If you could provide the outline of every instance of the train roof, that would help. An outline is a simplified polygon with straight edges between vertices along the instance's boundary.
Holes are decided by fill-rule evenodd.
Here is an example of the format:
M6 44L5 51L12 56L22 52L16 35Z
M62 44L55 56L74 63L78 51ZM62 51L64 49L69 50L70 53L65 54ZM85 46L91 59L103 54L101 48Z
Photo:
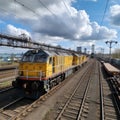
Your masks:
M69 56L73 54L72 53L68 51L63 51L57 50L59 51L55 50L48 50L40 49L36 49L36 50L31 50L34 52L35 51L36 53L39 52L43 52L47 54L49 56L60 56L60 55L64 56L68 56L69 54Z
M81 56L81 55L77 53L74 53L72 54L78 57Z
M41 49L33 49L35 50L30 50L25 53L25 54L36 53L43 52L49 56L74 56L72 55L77 56L78 56L78 57L82 55L82 54L75 52L71 51L59 50L60 49L56 50L53 50L49 49L51 50Z

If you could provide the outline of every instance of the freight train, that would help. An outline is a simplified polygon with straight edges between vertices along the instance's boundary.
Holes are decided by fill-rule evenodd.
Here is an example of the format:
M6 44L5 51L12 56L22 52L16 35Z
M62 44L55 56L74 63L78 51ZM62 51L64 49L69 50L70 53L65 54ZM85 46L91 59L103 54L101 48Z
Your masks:
M107 63L103 62L103 65L107 73L111 76L116 76L120 74L120 70L113 66L109 63Z
M29 96L32 98L36 99L42 94L49 91L52 87L58 84L71 74L76 71L86 62L87 62L87 56L82 54L80 54L74 51L68 50L59 49L51 50L40 49L36 49L34 50L28 50L23 56L20 62L19 69L19 75L16 79L12 84L15 88L21 89L26 94L24 95Z

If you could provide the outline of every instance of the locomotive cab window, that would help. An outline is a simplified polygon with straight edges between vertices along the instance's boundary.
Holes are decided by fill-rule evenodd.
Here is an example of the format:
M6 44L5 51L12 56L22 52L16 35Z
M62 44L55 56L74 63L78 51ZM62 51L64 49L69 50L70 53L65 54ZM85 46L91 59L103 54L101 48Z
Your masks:
M47 60L47 56L45 55L35 55L34 60L34 62L46 62Z
M47 54L46 54L43 52L30 52L30 51L26 53L23 57L21 61L24 62L46 62L48 57Z
M29 55L24 55L21 61L24 62L32 62L33 60L33 54Z

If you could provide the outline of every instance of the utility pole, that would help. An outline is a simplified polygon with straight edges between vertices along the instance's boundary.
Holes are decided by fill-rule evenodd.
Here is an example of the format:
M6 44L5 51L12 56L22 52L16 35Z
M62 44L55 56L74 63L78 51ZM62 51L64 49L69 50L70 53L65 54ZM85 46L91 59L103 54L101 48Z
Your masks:
M91 49L93 50L91 50L94 55L95 47L95 45L93 44Z
M104 43L109 44L109 58L111 58L111 54L112 44L113 43L117 44L119 42L115 41L107 41Z

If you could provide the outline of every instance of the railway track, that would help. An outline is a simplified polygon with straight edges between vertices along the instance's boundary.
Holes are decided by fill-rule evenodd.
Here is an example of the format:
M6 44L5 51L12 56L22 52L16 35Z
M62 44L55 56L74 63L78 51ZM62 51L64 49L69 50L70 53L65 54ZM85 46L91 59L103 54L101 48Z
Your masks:
M101 109L100 107L101 115L101 120L115 120L119 119L120 111L117 106L118 106L118 102L117 104L116 99L114 95L115 94L111 86L110 85L110 80L108 79L106 79L102 77L102 73L101 69L99 69L100 73L99 71L100 75L99 74L100 83L100 87L101 85L100 89L101 93L100 92L100 97Z
M113 96L116 106L118 112L120 115L120 78L118 77L112 77L109 79L107 80L110 81L110 85L109 83L110 86L113 90Z
M11 86L13 80L15 80L18 75L18 70L16 69L9 69L11 70L7 69L5 70L1 70L0 73L0 89L6 88L7 86L7 88Z
M16 69L18 68L18 65L5 65L7 66L0 67L0 72L3 71Z
M4 106L0 109L0 120L12 120L12 118L13 118L21 112L32 103L33 103L33 100L27 99L24 98L24 97L20 97L16 99L8 104Z
M86 70L87 72L83 74L83 75L79 81L78 87L75 86L76 90L75 89L69 98L68 96L66 102L63 103L65 104L61 106L57 112L56 120L76 120L82 119L91 120L95 119L102 120L114 120L118 119L118 115L116 111L116 107L114 103L111 95L111 91L109 86L106 80L103 79L101 69L99 69L98 62L95 62L94 60L94 65L90 65L92 66L92 70L91 67ZM24 98L20 97L15 100L14 100L9 104L6 106L1 107L0 116L0 120L18 120L25 119L23 118L36 108L39 107L51 96L59 89L64 86L65 83L67 83L67 80L65 80L57 86L56 86L49 92L42 96L37 100L35 102L26 100ZM99 96L100 98L98 99ZM94 87L93 85L94 83ZM99 95L100 92L100 96ZM96 95L97 93L97 97ZM27 103L28 101L28 105Z
M15 79L17 77L18 73L17 69L12 69L14 70L8 70L0 71L0 83L6 81L10 79Z
M33 100L27 99L26 99L22 93L21 92L21 91L14 89L16 88L10 87L8 88L2 89L0 92L0 120L9 120L13 117L20 113L21 112L28 106L32 103L33 103Z
M25 109L19 114L12 118L12 120L23 119L24 119L25 116L35 109L35 108L40 107L40 105L44 104L45 101L55 93L58 91L56 90L58 90L64 86L69 80L70 77L74 76L75 75L70 75L72 76L69 76L66 80L62 82L50 90L49 92L42 96L37 100L27 107L25 108L27 109ZM78 70L77 72L79 72Z
M18 110L20 108L16 107L15 109L11 108L16 105L15 104L17 105L15 106L20 105L19 107L23 106L22 105L21 106L19 102L20 102L25 98L20 97L16 99L11 102L9 102L6 106L5 104L2 108L1 106L0 119L1 120L10 120L8 119L13 120L15 120L23 118L27 115L25 114L29 114L29 112L30 112L35 108L39 106L47 99L59 89L66 84L69 79L69 76L67 79L58 85L54 87L54 88L50 90L51 91L42 96L37 100L35 102L31 102L28 106L28 104L25 106L24 106L22 110ZM72 76L71 74L70 78ZM13 114L8 114L11 113ZM17 114L16 112L17 111Z
M3 89L0 89L0 94L10 90L13 89L15 89L11 86L9 87L7 87Z
M91 76L89 76L89 82L87 83L86 88L82 80L82 82L80 85L81 88L78 87L79 91L78 93L76 92L72 93L72 94L66 102L63 102L62 106L59 106L58 110L56 110L58 115L57 116L55 119L58 120L80 120L78 119L85 120L83 119L90 120L94 120L92 119L101 120L115 120L119 119L120 112L118 111L120 110L116 110L117 108L117 107L113 101L114 101L113 95L111 95L111 89L109 85L106 80L102 78L103 75L100 64L96 60L96 67L92 67ZM86 80L83 77L84 81ZM74 90L77 91L77 88ZM87 73L86 77L88 75ZM83 93L83 95L80 94ZM95 62L94 63L95 65Z
M80 80L78 84L69 98L66 102L64 106L62 108L58 114L58 117L57 115L56 120L67 120L69 119L78 120L83 117L85 117L83 113L86 112L88 112L88 108L87 104L88 104L86 101L89 87L91 79L91 76L94 69L94 66L92 70L91 69L90 70L91 66L84 74ZM80 87L81 86L83 87Z

